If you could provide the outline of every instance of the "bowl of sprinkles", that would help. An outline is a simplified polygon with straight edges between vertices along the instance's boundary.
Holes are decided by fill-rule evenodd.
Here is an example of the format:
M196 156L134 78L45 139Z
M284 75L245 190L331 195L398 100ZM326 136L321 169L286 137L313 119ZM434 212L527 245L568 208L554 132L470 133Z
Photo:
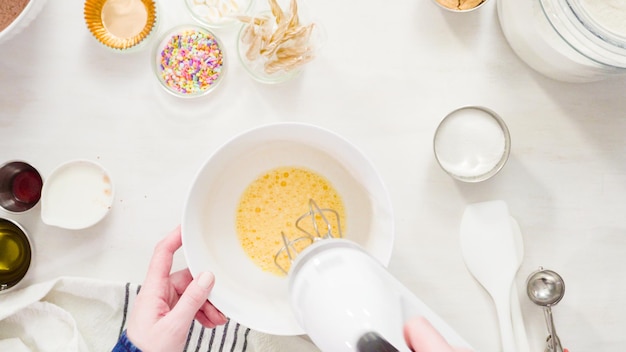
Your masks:
M235 16L249 13L253 6L255 0L185 0L187 7L193 18L201 24L210 28L231 28L240 23Z
M158 80L166 91L176 96L186 98L203 96L214 90L222 80L225 73L225 57L222 42L210 31L199 26L187 25L173 28L166 33L158 43L154 57L154 69Z
M86 0L84 6L84 19L89 30L98 41L105 46L119 52L122 52L138 48L154 33L157 26L157 6L155 0Z

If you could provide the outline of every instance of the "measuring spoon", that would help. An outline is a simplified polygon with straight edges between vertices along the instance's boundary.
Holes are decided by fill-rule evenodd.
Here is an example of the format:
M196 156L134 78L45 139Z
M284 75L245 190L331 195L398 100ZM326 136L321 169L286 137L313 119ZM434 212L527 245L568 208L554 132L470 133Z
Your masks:
M562 347L559 339L556 333L552 313L551 306L555 305L563 298L565 291L565 286L564 281L560 275L551 270L544 269L540 266L539 270L531 274L527 281L527 292L528 296L532 302L544 308L544 313L549 334L548 350L552 352L562 352Z

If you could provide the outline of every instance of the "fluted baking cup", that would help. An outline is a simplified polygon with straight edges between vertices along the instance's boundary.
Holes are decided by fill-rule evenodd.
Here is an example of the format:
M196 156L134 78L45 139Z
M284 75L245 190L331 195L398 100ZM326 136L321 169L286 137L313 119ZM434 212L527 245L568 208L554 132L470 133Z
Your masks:
M103 9L106 3L114 0L86 0L84 6L84 17L88 28L94 37L102 44L112 49L123 50L129 49L135 47L149 37L156 28L157 18L156 2L153 0L138 0L144 5L147 15L145 24L138 34L127 37L120 37L110 32L107 28L103 19Z

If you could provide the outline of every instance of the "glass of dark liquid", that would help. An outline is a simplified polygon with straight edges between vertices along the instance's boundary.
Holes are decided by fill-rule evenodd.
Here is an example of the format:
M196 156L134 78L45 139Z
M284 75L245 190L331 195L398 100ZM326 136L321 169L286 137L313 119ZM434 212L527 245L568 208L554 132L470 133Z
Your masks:
M34 167L27 163L22 161L12 161L0 166L0 206L7 211L17 213L23 212L32 208L38 203L41 197L41 192L43 184L43 180L40 174Z

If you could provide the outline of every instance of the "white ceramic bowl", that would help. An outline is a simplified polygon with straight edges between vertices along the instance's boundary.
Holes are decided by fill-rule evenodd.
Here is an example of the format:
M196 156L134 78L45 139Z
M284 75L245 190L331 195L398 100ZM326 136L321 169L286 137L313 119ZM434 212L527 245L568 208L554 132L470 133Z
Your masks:
M30 0L23 10L13 22L7 26L4 30L0 31L0 44L3 42L8 40L20 32L29 25L32 21L41 11L47 0Z
M344 237L357 243L384 265L388 264L392 251L394 236L394 227L392 207L386 188L370 161L352 144L334 133L311 125L292 123L280 123L255 128L234 138L222 146L209 158L196 175L186 201L182 223L183 248L190 271L196 276L203 271L212 271L216 277L216 283L209 298L215 306L232 319L254 330L275 335L294 335L305 334L293 316L288 297L287 278L262 271L246 255L238 240L235 227L235 219L238 202L245 188L265 171L282 166L301 166L317 172L327 178L342 197L346 208L346 230Z

